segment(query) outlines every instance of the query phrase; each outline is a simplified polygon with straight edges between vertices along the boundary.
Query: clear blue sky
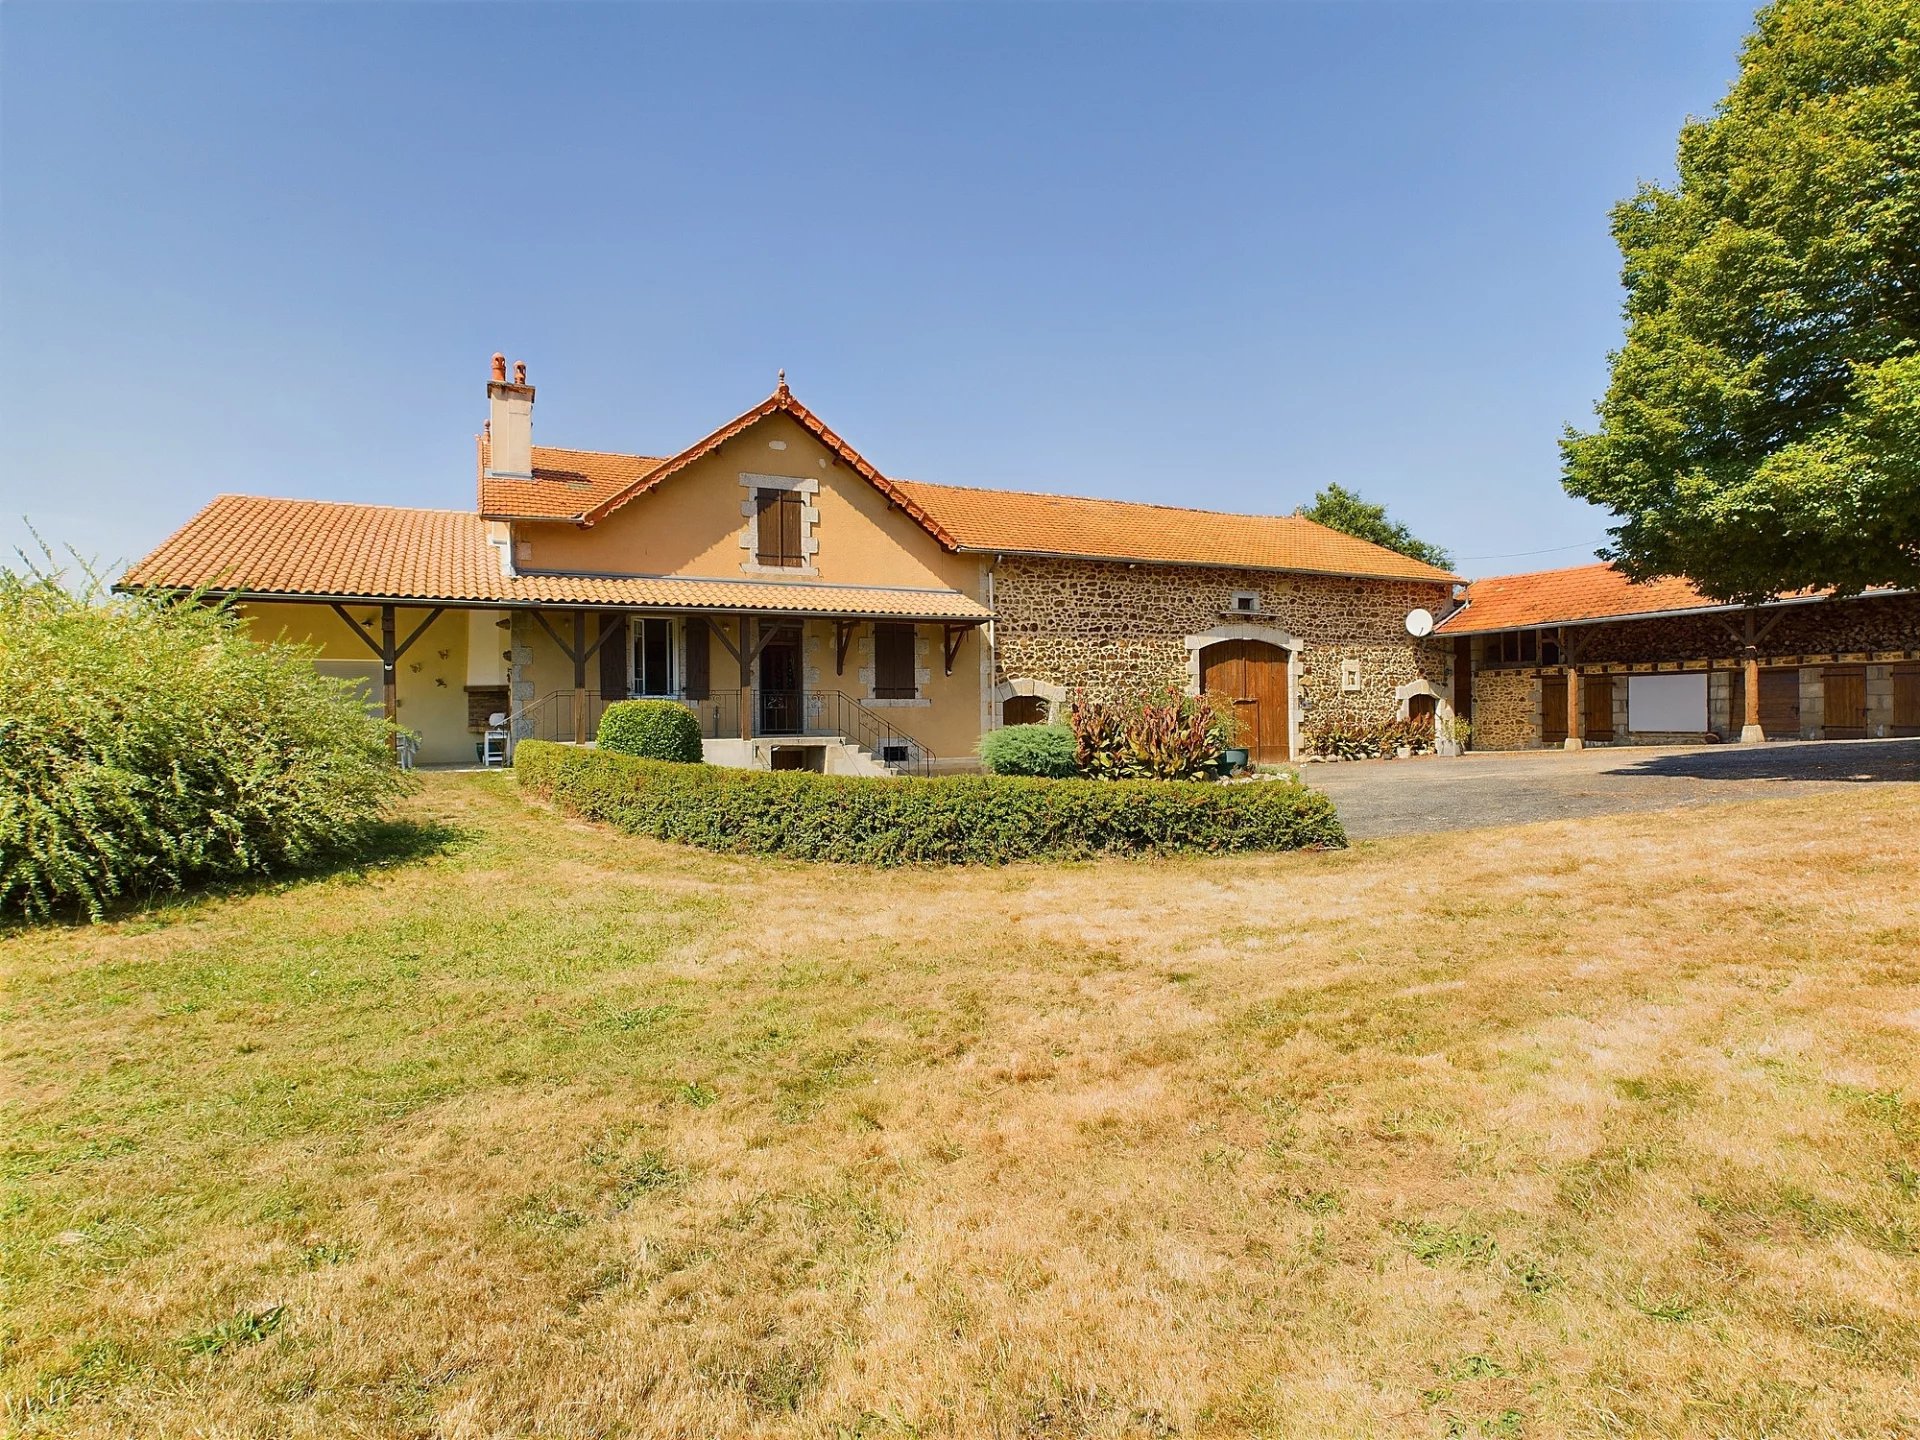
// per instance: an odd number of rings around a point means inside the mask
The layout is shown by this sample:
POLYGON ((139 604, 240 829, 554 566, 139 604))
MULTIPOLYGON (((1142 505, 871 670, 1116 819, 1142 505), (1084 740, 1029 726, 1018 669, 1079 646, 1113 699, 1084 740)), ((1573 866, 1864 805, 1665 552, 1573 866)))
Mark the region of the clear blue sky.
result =
POLYGON ((721 6, 40 5, 13 0, 0 19, 0 539, 21 540, 19 518, 110 563, 138 556, 220 490, 468 507, 490 354, 530 363, 538 443, 669 453, 764 397, 783 365, 797 394, 889 474, 1267 512, 1290 510, 1330 480, 1361 490, 1481 573, 1580 563, 1603 538, 1605 517, 1560 492, 1555 443, 1563 425, 1587 420, 1621 325, 1608 207, 1641 180, 1669 177, 1678 125, 1724 94, 1752 13, 1746 4, 721 6))

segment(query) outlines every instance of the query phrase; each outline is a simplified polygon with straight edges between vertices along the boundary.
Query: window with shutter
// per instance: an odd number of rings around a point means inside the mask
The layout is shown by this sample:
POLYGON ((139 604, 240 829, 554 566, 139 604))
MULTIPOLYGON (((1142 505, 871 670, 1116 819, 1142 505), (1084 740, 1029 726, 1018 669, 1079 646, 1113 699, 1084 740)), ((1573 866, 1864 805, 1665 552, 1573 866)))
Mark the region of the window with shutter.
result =
POLYGON ((764 488, 757 491, 758 520, 757 559, 759 564, 766 567, 799 568, 805 564, 801 546, 803 495, 793 490, 764 488))
POLYGON ((875 624, 874 629, 874 673, 873 694, 876 699, 916 699, 914 626, 902 624, 875 624))

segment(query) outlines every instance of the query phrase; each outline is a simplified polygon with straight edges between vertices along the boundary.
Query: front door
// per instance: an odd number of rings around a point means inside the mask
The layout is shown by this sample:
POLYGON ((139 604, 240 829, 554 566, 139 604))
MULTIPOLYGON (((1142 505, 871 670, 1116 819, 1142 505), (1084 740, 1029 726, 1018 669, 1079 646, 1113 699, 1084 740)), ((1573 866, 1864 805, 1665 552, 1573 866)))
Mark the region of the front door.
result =
POLYGON ((1202 688, 1207 694, 1227 697, 1239 722, 1239 740, 1255 763, 1277 763, 1290 759, 1290 706, 1287 650, 1259 641, 1235 640, 1208 645, 1201 653, 1202 688))
POLYGON ((765 641, 759 657, 759 733, 765 735, 801 734, 804 729, 801 644, 798 629, 789 625, 765 641))

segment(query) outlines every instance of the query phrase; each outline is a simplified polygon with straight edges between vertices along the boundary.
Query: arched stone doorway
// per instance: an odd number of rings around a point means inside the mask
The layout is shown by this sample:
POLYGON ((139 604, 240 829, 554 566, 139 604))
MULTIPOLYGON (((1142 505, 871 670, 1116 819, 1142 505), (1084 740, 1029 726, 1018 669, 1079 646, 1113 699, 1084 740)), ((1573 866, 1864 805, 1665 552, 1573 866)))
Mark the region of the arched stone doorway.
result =
POLYGON ((1197 651, 1202 693, 1227 698, 1239 723, 1239 740, 1255 763, 1279 763, 1291 759, 1291 721, 1290 652, 1278 645, 1257 639, 1224 639, 1207 645, 1197 651))

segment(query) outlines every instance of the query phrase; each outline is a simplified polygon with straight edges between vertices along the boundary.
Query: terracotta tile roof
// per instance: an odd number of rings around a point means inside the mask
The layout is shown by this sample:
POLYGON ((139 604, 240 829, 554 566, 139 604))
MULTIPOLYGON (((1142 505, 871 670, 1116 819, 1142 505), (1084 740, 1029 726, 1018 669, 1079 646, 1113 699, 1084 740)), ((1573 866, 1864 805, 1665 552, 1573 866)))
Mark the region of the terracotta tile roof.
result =
POLYGON ((1163 563, 1197 564, 1441 582, 1455 579, 1450 573, 1295 515, 1255 516, 1118 501, 899 481, 898 485, 940 521, 963 549, 1163 563))
POLYGON ((484 518, 468 512, 225 495, 218 497, 125 574, 122 586, 245 592, 257 596, 334 597, 455 603, 626 606, 978 621, 990 618, 984 605, 956 591, 730 579, 543 574, 504 575, 484 518))
POLYGON ((478 441, 478 513, 489 518, 570 520, 635 484, 664 463, 662 458, 541 446, 532 447, 533 481, 488 477, 488 440, 483 434, 478 441))
POLYGON ((1435 630, 1452 634, 1471 633, 1722 607, 1681 578, 1673 576, 1636 584, 1606 562, 1564 569, 1491 577, 1472 582, 1467 591, 1467 605, 1442 621, 1435 630))

